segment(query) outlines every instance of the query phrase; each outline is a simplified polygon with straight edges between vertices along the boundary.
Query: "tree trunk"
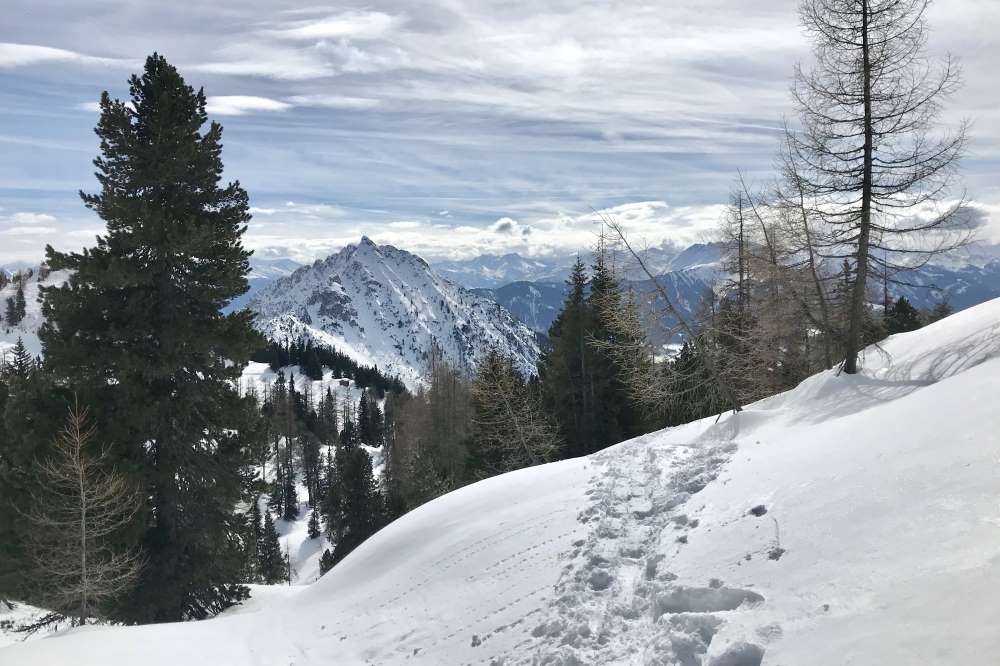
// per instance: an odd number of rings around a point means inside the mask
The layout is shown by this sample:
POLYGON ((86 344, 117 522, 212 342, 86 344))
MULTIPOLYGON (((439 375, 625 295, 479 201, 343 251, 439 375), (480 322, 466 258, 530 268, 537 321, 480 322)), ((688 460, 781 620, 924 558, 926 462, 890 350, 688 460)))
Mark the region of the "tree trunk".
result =
POLYGON ((848 374, 855 374, 858 369, 858 355, 862 345, 862 331, 864 315, 871 221, 873 142, 870 47, 869 42, 869 0, 862 0, 862 36, 864 123, 863 174, 861 212, 854 281, 851 297, 849 325, 845 351, 844 372, 848 374))

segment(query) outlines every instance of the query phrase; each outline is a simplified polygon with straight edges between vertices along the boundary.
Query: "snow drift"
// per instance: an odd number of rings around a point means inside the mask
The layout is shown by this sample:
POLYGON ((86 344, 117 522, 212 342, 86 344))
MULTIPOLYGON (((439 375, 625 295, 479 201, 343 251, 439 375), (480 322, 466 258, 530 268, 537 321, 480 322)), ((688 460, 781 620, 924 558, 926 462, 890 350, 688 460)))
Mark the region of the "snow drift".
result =
POLYGON ((82 630, 0 649, 1 664, 213 664, 668 664, 713 666, 887 664, 994 664, 1000 647, 1000 609, 989 601, 1000 594, 1000 300, 994 300, 866 351, 864 373, 851 377, 822 372, 791 391, 754 404, 739 414, 704 420, 631 440, 593 456, 519 471, 467 487, 423 506, 380 532, 314 585, 273 589, 219 618, 197 623, 82 630))

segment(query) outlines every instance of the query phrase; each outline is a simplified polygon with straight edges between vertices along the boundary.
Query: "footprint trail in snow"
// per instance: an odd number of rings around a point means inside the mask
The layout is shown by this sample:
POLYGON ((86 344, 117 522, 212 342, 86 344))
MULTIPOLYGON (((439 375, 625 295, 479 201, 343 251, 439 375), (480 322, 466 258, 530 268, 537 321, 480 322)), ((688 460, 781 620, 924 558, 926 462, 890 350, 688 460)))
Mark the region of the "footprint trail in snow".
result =
POLYGON ((722 581, 680 581, 670 570, 671 555, 684 547, 689 532, 695 531, 699 521, 688 516, 694 496, 717 477, 737 447, 729 442, 705 443, 694 446, 658 447, 641 438, 593 458, 599 469, 588 488, 589 504, 577 517, 589 529, 586 536, 574 542, 556 587, 554 601, 532 618, 531 645, 521 646, 516 655, 495 655, 492 664, 634 664, 672 666, 759 666, 764 650, 753 643, 737 643, 706 661, 710 644, 730 614, 751 612, 766 600, 754 590, 726 587, 722 581))

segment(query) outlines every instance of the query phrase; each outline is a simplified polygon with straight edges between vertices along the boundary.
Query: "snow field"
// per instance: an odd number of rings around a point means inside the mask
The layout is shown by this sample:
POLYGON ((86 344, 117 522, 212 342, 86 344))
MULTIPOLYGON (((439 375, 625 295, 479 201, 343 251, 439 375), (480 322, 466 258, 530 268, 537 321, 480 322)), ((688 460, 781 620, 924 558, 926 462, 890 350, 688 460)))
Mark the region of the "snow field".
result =
POLYGON ((646 435, 591 456, 514 472, 460 489, 419 508, 376 534, 319 581, 307 586, 264 590, 247 605, 206 622, 61 632, 57 636, 0 649, 0 664, 234 664, 609 664, 681 666, 995 664, 1000 648, 1000 609, 992 601, 1000 592, 1000 302, 996 299, 867 351, 864 372, 851 378, 824 371, 790 391, 729 414, 646 435))

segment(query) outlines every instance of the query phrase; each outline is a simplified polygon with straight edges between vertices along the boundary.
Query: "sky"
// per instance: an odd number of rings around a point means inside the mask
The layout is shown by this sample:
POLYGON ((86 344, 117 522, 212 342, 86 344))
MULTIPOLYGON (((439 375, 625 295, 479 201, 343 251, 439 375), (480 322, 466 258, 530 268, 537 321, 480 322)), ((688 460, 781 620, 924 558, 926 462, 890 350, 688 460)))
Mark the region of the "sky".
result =
MULTIPOLYGON (((594 211, 610 212, 638 242, 683 244, 705 238, 716 227, 739 172, 756 187, 774 177, 774 157, 783 121, 795 112, 788 92, 795 63, 809 64, 811 55, 792 0, 714 0, 606 2, 583 0, 398 0, 317 4, 276 0, 78 0, 4 0, 0 32, 0 262, 39 261, 47 242, 64 251, 92 244, 103 225, 80 201, 77 192, 97 190, 91 162, 97 154, 96 105, 102 90, 125 99, 127 79, 153 50, 164 55, 192 85, 206 89, 209 116, 223 124, 226 178, 239 180, 249 193, 254 215, 245 240, 260 255, 312 260, 367 235, 435 259, 508 252, 541 255, 577 250, 591 245, 599 228, 594 211)), ((931 9, 929 55, 955 54, 963 64, 965 86, 945 107, 944 122, 972 121, 971 139, 962 174, 967 193, 986 215, 985 239, 1000 242, 1000 26, 1000 1, 938 0, 931 9)))

